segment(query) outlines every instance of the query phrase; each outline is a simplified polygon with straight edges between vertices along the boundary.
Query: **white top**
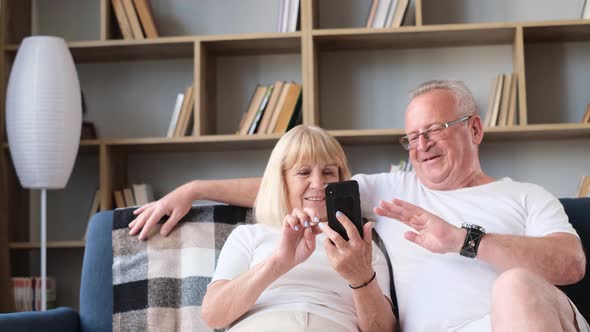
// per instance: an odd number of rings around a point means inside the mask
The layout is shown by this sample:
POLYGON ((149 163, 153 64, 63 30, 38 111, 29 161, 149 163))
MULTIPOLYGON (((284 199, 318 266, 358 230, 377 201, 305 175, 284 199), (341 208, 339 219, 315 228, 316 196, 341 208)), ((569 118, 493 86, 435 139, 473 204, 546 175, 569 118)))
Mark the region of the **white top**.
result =
MULTIPOLYGON (((505 234, 538 237, 557 232, 562 232, 577 235, 557 198, 539 186, 532 184, 515 182, 508 178, 479 186, 446 191, 431 190, 420 183, 415 173, 396 172, 370 175, 359 174, 353 177, 359 184, 363 215, 377 220, 375 229, 383 240, 392 263, 394 280, 398 302, 401 327, 404 332, 445 331, 460 327, 489 314, 491 309, 490 295, 493 283, 499 273, 489 264, 482 261, 461 256, 457 253, 441 254, 433 253, 403 238, 403 234, 412 229, 399 221, 378 216, 372 210, 382 200, 389 201, 394 198, 402 199, 425 209, 460 228, 463 221, 484 226, 487 233, 505 234)), ((491 331, 490 326, 483 328, 465 328, 460 331, 491 331)))
MULTIPOLYGON (((264 291, 250 310, 244 317, 248 317, 265 312, 291 310, 309 312, 341 324, 351 331, 359 331, 352 291, 345 279, 332 269, 323 246, 325 235, 319 233, 316 237, 316 249, 307 260, 295 267, 275 281, 264 291)), ((270 256, 278 246, 280 238, 280 230, 263 224, 239 225, 230 235, 222 248, 211 283, 217 280, 231 280, 246 272, 254 266, 270 256)), ((389 273, 385 257, 379 248, 373 243, 373 269, 377 274, 376 278, 385 296, 390 299, 389 273)))

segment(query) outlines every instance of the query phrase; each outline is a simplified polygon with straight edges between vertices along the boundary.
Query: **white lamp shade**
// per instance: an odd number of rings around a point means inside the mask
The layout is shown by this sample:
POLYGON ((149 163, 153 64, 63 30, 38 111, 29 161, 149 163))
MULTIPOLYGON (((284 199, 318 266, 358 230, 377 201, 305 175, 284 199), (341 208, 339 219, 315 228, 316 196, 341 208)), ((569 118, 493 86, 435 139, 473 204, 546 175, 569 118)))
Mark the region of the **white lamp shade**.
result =
POLYGON ((60 189, 65 187, 70 176, 79 146, 82 118, 80 85, 73 60, 66 43, 62 38, 46 36, 35 36, 24 39, 17 53, 9 79, 6 100, 6 120, 8 141, 11 155, 19 179, 23 188, 42 189, 60 189))

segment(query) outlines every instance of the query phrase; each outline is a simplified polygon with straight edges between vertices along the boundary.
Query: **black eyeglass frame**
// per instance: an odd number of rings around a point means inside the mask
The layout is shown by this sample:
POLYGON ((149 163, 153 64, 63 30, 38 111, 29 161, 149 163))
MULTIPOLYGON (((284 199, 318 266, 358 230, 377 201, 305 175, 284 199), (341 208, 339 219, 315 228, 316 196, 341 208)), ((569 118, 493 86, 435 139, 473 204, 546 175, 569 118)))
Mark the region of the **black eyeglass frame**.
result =
POLYGON ((417 135, 415 139, 419 139, 420 136, 424 136, 428 140, 430 140, 429 134, 433 131, 437 131, 446 129, 453 125, 469 120, 473 115, 467 115, 455 120, 448 122, 440 124, 440 126, 433 126, 421 132, 415 133, 410 134, 402 136, 399 141, 403 148, 409 151, 414 148, 410 148, 410 142, 409 135, 417 135))

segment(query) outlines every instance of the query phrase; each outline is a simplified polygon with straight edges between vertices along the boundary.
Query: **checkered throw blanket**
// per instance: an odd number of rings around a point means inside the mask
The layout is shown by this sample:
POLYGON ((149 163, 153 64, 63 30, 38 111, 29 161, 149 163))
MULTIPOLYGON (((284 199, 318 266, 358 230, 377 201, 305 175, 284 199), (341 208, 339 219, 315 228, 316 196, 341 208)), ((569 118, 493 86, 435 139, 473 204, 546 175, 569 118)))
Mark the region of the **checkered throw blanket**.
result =
POLYGON ((204 322, 201 316, 202 299, 213 274, 221 248, 232 230, 239 224, 252 222, 251 209, 222 205, 212 205, 192 208, 170 235, 166 237, 159 236, 160 223, 153 230, 149 241, 142 241, 128 235, 128 224, 134 219, 133 208, 115 210, 112 237, 113 247, 113 286, 114 298, 113 331, 213 331, 204 322))

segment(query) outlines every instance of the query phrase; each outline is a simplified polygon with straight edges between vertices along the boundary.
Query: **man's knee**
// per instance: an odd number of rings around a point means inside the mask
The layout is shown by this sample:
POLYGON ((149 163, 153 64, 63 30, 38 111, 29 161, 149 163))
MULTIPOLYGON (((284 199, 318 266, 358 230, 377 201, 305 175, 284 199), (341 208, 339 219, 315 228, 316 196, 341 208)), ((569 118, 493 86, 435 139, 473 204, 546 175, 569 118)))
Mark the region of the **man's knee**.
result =
POLYGON ((492 291, 492 300, 493 302, 505 300, 515 301, 516 300, 526 301, 534 298, 538 298, 543 292, 547 291, 546 287, 549 286, 540 276, 526 269, 520 268, 516 268, 503 272, 495 281, 492 291))

